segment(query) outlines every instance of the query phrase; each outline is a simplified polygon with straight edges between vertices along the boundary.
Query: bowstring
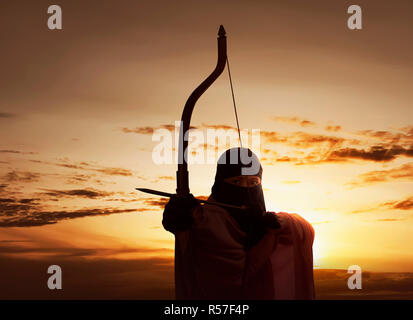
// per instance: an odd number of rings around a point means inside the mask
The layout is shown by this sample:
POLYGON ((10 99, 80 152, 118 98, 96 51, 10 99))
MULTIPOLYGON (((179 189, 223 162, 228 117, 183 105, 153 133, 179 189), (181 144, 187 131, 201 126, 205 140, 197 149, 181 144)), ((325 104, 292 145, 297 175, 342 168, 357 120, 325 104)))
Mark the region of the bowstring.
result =
POLYGON ((226 60, 227 64, 229 78, 231 90, 233 103, 236 120, 238 132, 239 138, 240 146, 242 149, 242 142, 240 132, 239 122, 238 117, 235 98, 233 87, 229 61, 227 56, 226 60))

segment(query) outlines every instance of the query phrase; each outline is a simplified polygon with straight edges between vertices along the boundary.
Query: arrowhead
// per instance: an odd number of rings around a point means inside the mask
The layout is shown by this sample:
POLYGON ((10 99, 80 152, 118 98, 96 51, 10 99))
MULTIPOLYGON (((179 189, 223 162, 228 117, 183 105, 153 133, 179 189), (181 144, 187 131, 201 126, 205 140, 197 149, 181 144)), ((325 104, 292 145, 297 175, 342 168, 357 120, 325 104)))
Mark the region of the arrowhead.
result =
POLYGON ((220 37, 223 36, 227 35, 226 34, 226 32, 223 26, 224 25, 220 25, 219 31, 218 34, 220 37))

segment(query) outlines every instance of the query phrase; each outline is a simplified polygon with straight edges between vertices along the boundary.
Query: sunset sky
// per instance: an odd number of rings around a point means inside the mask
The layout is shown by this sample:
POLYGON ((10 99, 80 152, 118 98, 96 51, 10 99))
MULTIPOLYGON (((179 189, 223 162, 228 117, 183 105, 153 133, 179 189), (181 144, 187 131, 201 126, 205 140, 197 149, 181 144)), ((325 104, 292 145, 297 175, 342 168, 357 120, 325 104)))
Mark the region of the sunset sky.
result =
MULTIPOLYGON (((186 100, 192 91, 216 66, 216 36, 220 23, 227 31, 228 50, 240 124, 243 130, 261 129, 259 153, 263 168, 263 183, 267 210, 298 213, 313 224, 315 231, 314 266, 321 269, 346 269, 351 265, 359 265, 364 271, 413 272, 413 89, 412 1, 359 1, 363 11, 363 30, 351 31, 347 27, 349 1, 84 1, 59 1, 63 14, 63 30, 48 30, 47 23, 49 1, 6 1, 0 3, 0 97, 0 258, 3 270, 13 271, 25 261, 47 268, 48 264, 76 265, 79 271, 97 261, 110 261, 118 266, 134 262, 110 277, 113 284, 122 277, 137 278, 146 283, 163 277, 173 264, 174 236, 162 228, 161 222, 164 199, 136 192, 136 186, 174 193, 176 164, 156 165, 152 159, 152 151, 158 142, 152 140, 153 131, 161 128, 169 130, 180 117, 186 100)), ((236 128, 227 70, 196 103, 191 123, 195 131, 204 132, 209 128, 236 128)), ((217 166, 212 164, 189 165, 191 194, 208 197, 217 166)), ((215 150, 217 158, 228 147, 238 145, 235 140, 231 145, 193 145, 194 151, 215 150)))

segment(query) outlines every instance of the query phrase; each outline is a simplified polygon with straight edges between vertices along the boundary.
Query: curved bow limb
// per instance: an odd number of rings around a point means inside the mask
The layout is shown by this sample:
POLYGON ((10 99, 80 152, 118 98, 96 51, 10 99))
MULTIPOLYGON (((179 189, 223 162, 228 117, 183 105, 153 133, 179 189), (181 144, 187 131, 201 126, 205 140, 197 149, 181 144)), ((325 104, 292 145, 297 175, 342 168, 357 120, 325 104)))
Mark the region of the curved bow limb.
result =
POLYGON ((221 24, 218 34, 218 57, 217 64, 214 70, 192 93, 187 100, 182 114, 180 131, 179 136, 178 161, 178 169, 176 174, 177 180, 177 187, 176 191, 178 196, 185 196, 189 194, 189 177, 187 165, 188 146, 187 133, 189 129, 192 113, 196 103, 200 97, 222 73, 225 67, 227 59, 226 33, 224 28, 221 24))

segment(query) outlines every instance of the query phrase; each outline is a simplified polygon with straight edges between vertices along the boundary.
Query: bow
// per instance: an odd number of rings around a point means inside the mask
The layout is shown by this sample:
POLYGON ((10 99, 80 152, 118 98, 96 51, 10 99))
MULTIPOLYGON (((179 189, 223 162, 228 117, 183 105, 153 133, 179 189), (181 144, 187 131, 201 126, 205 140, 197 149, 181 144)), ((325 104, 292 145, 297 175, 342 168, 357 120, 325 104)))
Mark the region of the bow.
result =
POLYGON ((218 34, 218 57, 217 64, 214 70, 192 93, 189 97, 186 103, 182 114, 180 131, 179 136, 178 161, 178 169, 176 173, 177 183, 177 187, 176 191, 178 196, 185 196, 189 194, 189 180, 187 166, 188 145, 187 133, 189 129, 192 113, 196 103, 200 97, 222 73, 225 67, 227 59, 226 33, 224 28, 221 24, 218 34))
MULTIPOLYGON (((188 196, 190 192, 189 185, 189 176, 187 163, 188 147, 188 140, 191 116, 196 103, 200 97, 222 73, 225 68, 227 61, 227 56, 226 33, 224 28, 221 24, 218 34, 218 54, 217 65, 213 71, 191 94, 186 102, 182 115, 179 135, 178 156, 178 169, 176 173, 177 185, 176 192, 177 196, 182 197, 188 196)), ((145 188, 136 188, 136 190, 156 195, 170 197, 174 196, 173 194, 145 188)), ((197 199, 200 203, 204 203, 221 206, 221 207, 234 208, 243 210, 244 208, 239 207, 223 203, 204 201, 206 200, 197 199)), ((232 88, 232 80, 231 82, 231 90, 232 88)), ((234 108, 235 106, 235 99, 234 101, 234 108)))

